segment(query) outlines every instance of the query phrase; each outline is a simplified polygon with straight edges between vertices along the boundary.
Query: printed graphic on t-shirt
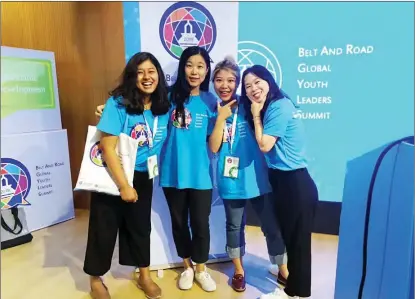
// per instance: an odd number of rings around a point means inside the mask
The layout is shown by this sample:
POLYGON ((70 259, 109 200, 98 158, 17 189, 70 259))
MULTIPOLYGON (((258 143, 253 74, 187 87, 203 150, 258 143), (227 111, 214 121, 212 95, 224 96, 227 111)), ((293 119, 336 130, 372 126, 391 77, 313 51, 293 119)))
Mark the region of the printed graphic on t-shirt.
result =
POLYGON ((237 128, 238 126, 239 138, 245 138, 247 134, 247 130, 249 130, 248 125, 249 124, 245 121, 242 121, 238 123, 237 128))
POLYGON ((185 108, 185 124, 183 127, 183 121, 181 113, 178 113, 178 117, 176 117, 176 109, 174 109, 171 115, 171 120, 174 127, 181 129, 189 129, 190 125, 192 121, 192 117, 190 112, 189 110, 185 108))
POLYGON ((206 118, 207 120, 208 115, 204 114, 197 113, 195 119, 195 123, 194 127, 197 128, 203 128, 205 121, 206 118))
POLYGON ((157 132, 155 134, 154 138, 154 142, 159 142, 163 139, 164 133, 167 129, 167 126, 165 125, 161 125, 163 126, 158 125, 157 132))
POLYGON ((143 123, 137 123, 132 129, 130 134, 131 138, 138 140, 138 146, 140 146, 140 147, 148 145, 148 134, 146 125, 143 123))
POLYGON ((227 134, 223 134, 223 142, 226 143, 230 142, 232 134, 232 123, 226 123, 226 129, 228 133, 227 134))

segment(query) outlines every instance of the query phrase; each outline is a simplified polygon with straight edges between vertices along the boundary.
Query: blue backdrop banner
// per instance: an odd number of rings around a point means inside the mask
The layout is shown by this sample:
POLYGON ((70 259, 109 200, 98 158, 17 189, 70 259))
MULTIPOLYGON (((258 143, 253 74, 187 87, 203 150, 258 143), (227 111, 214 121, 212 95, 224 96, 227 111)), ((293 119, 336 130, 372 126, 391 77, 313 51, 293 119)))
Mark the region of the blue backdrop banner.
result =
POLYGON ((241 2, 239 6, 239 62, 242 68, 250 64, 264 64, 276 75, 277 81, 299 106, 299 116, 304 119, 307 130, 309 169, 318 186, 321 201, 342 201, 347 162, 355 159, 389 142, 408 135, 413 135, 414 112, 414 3, 345 3, 337 2, 329 3, 279 2, 249 3, 241 2))

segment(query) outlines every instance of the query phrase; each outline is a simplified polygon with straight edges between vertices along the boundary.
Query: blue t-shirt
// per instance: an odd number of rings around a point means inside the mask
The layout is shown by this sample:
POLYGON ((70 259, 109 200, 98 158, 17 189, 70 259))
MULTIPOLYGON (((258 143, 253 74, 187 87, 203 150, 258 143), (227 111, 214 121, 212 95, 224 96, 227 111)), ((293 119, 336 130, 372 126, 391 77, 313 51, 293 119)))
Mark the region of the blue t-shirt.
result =
POLYGON ((118 136, 122 133, 124 133, 135 139, 139 139, 136 161, 135 170, 143 172, 147 170, 147 157, 154 155, 160 156, 160 152, 167 137, 167 126, 169 117, 169 113, 158 116, 158 121, 157 130, 153 140, 153 146, 150 150, 148 142, 148 132, 146 124, 146 119, 152 133, 154 133, 154 116, 150 110, 144 110, 143 114, 128 114, 128 123, 126 127, 126 131, 123 131, 127 116, 126 109, 121 103, 121 99, 115 99, 111 96, 108 100, 100 120, 97 126, 97 129, 110 135, 118 136))
POLYGON ((264 127, 263 134, 278 137, 277 141, 273 148, 268 153, 264 154, 269 168, 283 170, 293 170, 307 167, 307 162, 305 156, 305 133, 303 123, 301 119, 296 117, 297 109, 290 99, 284 98, 273 102, 269 105, 264 117, 263 126, 264 127))
POLYGON ((189 188, 203 190, 212 189, 212 179, 210 169, 210 160, 208 154, 207 136, 211 134, 215 121, 216 98, 211 92, 201 92, 200 96, 191 96, 188 102, 184 104, 185 110, 185 127, 181 127, 181 121, 176 119, 175 114, 175 106, 171 107, 167 141, 161 157, 160 184, 163 187, 171 187, 179 189, 184 189, 189 188))
POLYGON ((239 105, 236 123, 234 142, 232 148, 232 155, 230 151, 230 144, 234 114, 226 120, 226 124, 228 133, 228 138, 224 138, 222 145, 218 153, 217 177, 218 189, 220 197, 224 199, 250 199, 265 194, 270 193, 272 189, 269 183, 268 174, 268 168, 263 154, 260 150, 255 137, 254 133, 247 120, 245 109, 243 105, 239 105), (239 164, 238 177, 234 178, 224 177, 225 156, 239 157, 239 164))

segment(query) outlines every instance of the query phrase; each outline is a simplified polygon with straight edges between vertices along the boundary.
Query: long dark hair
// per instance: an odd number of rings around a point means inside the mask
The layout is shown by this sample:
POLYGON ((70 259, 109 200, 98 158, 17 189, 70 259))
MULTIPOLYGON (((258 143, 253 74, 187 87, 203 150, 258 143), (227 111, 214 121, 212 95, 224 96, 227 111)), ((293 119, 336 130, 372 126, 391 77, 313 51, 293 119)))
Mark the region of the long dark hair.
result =
POLYGON ((150 96, 151 104, 151 110, 154 115, 162 115, 168 113, 170 106, 170 102, 168 101, 167 86, 164 73, 158 60, 151 53, 145 52, 139 52, 130 58, 123 71, 121 76, 119 85, 108 94, 116 99, 118 98, 122 98, 121 104, 126 107, 127 113, 134 114, 142 114, 144 110, 144 99, 146 95, 137 87, 138 66, 148 60, 155 66, 158 74, 158 84, 154 92, 150 96))
POLYGON ((261 112, 261 120, 263 121, 264 116, 267 109, 269 105, 273 102, 281 99, 286 98, 290 99, 288 95, 283 91, 279 87, 271 73, 264 66, 258 65, 253 65, 245 70, 242 76, 241 83, 242 83, 241 96, 241 101, 244 105, 249 124, 254 128, 253 120, 253 116, 251 110, 251 102, 248 97, 246 93, 245 83, 245 76, 251 73, 260 78, 268 83, 269 89, 264 106, 261 112))
POLYGON ((188 59, 192 56, 200 54, 203 58, 206 64, 207 68, 207 73, 205 78, 203 82, 201 83, 200 88, 201 91, 209 91, 209 81, 211 73, 211 60, 209 55, 207 51, 200 47, 196 46, 192 46, 185 49, 180 57, 177 74, 177 78, 176 82, 172 85, 171 90, 171 102, 176 105, 176 110, 175 114, 176 118, 182 115, 183 126, 185 122, 185 118, 184 105, 188 99, 191 93, 191 87, 186 79, 185 69, 188 59))

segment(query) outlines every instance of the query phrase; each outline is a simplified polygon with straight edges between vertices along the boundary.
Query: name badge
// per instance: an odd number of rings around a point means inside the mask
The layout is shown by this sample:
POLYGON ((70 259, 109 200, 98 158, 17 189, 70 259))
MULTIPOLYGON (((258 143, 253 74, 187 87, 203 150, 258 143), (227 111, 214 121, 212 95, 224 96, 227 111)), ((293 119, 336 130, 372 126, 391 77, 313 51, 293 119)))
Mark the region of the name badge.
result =
POLYGON ((147 166, 148 170, 149 178, 152 179, 158 176, 159 174, 158 166, 157 155, 153 155, 153 156, 148 157, 147 162, 147 166))
POLYGON ((238 177, 239 162, 239 158, 238 157, 226 156, 225 159, 224 175, 225 177, 236 178, 238 177))

